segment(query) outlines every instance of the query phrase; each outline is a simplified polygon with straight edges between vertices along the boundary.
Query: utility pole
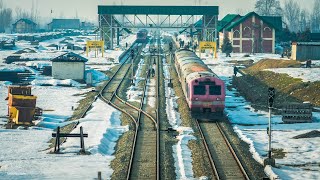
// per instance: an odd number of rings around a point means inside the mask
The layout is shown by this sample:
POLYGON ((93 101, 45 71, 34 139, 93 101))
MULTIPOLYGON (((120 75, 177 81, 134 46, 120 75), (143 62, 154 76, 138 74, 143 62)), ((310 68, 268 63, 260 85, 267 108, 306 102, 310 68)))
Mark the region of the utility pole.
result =
POLYGON ((268 97, 269 113, 269 124, 267 129, 268 133, 268 159, 267 157, 264 161, 264 166, 268 165, 275 166, 275 159, 272 158, 272 154, 271 137, 272 137, 271 135, 272 131, 271 126, 271 110, 273 106, 275 95, 275 89, 271 87, 268 90, 268 97))
POLYGON ((134 49, 131 49, 131 60, 132 72, 132 76, 131 85, 134 85, 134 63, 133 65, 134 57, 134 49))
MULTIPOLYGON (((172 58, 172 54, 173 44, 171 41, 169 44, 169 52, 170 60, 169 65, 171 65, 167 67, 169 67, 169 75, 171 72, 172 58)), ((173 84, 172 81, 171 76, 170 74, 169 84, 168 82, 168 87, 173 88, 173 84)))

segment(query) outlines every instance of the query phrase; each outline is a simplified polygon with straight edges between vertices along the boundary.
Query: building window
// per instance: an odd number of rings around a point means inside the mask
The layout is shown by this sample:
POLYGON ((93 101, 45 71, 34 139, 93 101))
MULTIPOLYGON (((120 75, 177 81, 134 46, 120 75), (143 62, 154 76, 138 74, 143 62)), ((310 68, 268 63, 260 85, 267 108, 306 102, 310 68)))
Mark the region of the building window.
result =
POLYGON ((268 27, 266 27, 265 26, 264 31, 270 31, 272 30, 268 27))
POLYGON ((252 35, 252 31, 250 27, 244 27, 243 32, 243 37, 248 38, 250 38, 252 35))
POLYGON ((233 32, 233 38, 240 38, 240 32, 237 30, 233 32))

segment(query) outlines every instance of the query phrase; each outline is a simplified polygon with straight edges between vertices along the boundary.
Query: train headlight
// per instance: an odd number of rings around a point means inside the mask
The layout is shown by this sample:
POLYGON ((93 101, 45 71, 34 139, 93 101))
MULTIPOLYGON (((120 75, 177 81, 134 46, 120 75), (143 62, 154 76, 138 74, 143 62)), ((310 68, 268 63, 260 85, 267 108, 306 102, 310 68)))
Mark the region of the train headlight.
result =
POLYGON ((218 97, 218 98, 215 99, 218 101, 220 101, 222 99, 218 97))
POLYGON ((196 98, 194 99, 197 101, 200 99, 196 98))

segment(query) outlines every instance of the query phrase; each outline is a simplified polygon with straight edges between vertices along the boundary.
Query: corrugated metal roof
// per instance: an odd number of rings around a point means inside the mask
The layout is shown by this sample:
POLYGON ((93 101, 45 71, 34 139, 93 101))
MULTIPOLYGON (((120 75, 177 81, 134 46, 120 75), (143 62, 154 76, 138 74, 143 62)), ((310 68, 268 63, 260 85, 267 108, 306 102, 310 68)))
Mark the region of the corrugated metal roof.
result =
POLYGON ((86 62, 89 60, 77 54, 72 52, 67 52, 69 53, 66 53, 51 60, 53 62, 86 62))
POLYGON ((219 13, 219 7, 217 6, 98 6, 98 14, 135 14, 140 15, 144 14, 153 15, 218 15, 219 13))
POLYGON ((320 46, 320 42, 294 42, 291 44, 296 45, 294 44, 301 45, 314 46, 320 46))
POLYGON ((23 18, 21 19, 20 19, 15 23, 12 25, 16 25, 19 21, 23 21, 28 24, 33 25, 38 25, 36 23, 29 19, 23 18))
POLYGON ((279 26, 279 21, 278 23, 279 17, 263 16, 261 16, 254 12, 251 12, 247 14, 241 18, 237 21, 233 23, 225 29, 229 31, 233 28, 237 26, 248 18, 252 16, 256 16, 258 17, 270 26, 276 29, 277 30, 281 30, 282 28, 282 21, 280 16, 281 24, 281 26, 279 26))
POLYGON ((238 16, 241 16, 238 14, 228 14, 220 21, 225 22, 227 22, 228 23, 238 16))
POLYGON ((282 17, 280 16, 261 16, 262 19, 268 22, 274 26, 276 30, 282 30, 282 17))
POLYGON ((220 22, 219 20, 218 26, 218 30, 219 32, 226 27, 227 23, 228 24, 236 18, 238 17, 242 17, 238 14, 227 14, 220 22))
POLYGON ((51 23, 48 23, 52 25, 52 29, 79 29, 80 27, 80 20, 78 19, 53 19, 51 23))

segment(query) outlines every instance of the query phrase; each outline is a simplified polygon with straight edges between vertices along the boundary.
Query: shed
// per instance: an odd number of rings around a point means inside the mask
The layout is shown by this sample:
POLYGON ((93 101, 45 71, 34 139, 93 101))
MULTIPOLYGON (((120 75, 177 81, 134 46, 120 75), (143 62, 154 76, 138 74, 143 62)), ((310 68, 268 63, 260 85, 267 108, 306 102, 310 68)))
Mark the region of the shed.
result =
POLYGON ((80 20, 78 19, 54 19, 48 24, 48 28, 49 30, 64 29, 75 29, 79 30, 80 28, 80 20))
POLYGON ((320 60, 320 42, 293 42, 292 45, 292 52, 291 59, 294 60, 304 61, 307 60, 320 60))
POLYGON ((13 31, 17 33, 33 33, 37 30, 36 29, 37 24, 31 20, 30 19, 26 19, 22 18, 23 19, 19 19, 16 23, 13 24, 13 31))
POLYGON ((56 79, 68 79, 79 80, 83 80, 85 75, 85 63, 89 60, 79 55, 72 52, 68 52, 68 53, 62 55, 55 58, 51 60, 52 62, 52 76, 56 79))

